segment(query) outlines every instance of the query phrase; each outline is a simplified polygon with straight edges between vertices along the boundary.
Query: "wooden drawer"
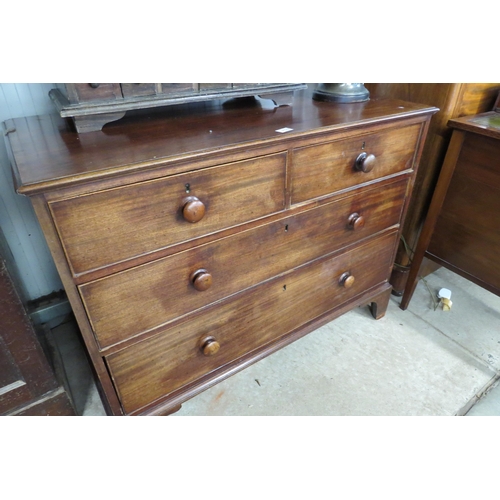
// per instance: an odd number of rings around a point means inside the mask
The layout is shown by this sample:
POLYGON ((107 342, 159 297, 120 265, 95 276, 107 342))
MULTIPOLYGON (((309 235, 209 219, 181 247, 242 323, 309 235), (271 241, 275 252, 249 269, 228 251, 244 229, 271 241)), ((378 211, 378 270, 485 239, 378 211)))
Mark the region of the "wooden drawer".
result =
POLYGON ((100 83, 96 84, 86 83, 75 83, 71 84, 66 84, 66 91, 68 99, 71 103, 108 101, 111 100, 122 99, 122 94, 120 84, 116 83, 100 83))
POLYGON ((157 84, 153 83, 121 83, 121 87, 124 98, 153 95, 156 95, 157 91, 157 84))
POLYGON ((126 413, 132 412, 208 375, 216 373, 232 362, 284 336, 365 291, 387 280, 396 242, 396 234, 392 232, 332 259, 319 261, 263 285, 212 308, 204 314, 198 314, 157 335, 107 357, 107 362, 122 405, 126 413), (209 354, 214 344, 208 345, 211 336, 221 347, 214 355, 204 355, 202 348, 209 354), (355 278, 349 288, 341 284, 343 273, 348 273, 355 278))
POLYGON ((349 196, 273 223, 261 226, 205 245, 82 285, 79 289, 99 345, 104 348, 145 331, 159 326, 197 309, 344 247, 399 223, 407 182, 406 178, 389 185, 381 192, 377 189, 365 190, 354 196, 349 196), (204 276, 200 273, 196 286, 202 290, 196 290, 191 277, 201 270, 205 270, 204 276), (207 282, 203 280, 208 272, 211 286, 204 290, 207 282))
POLYGON ((224 90, 224 89, 228 90, 232 88, 232 84, 230 83, 199 83, 199 88, 200 92, 215 90, 224 90))
POLYGON ((156 96, 160 97, 164 96, 189 93, 193 94, 198 91, 195 89, 197 84, 189 83, 121 83, 122 91, 124 98, 131 98, 145 96, 156 96))
POLYGON ((161 86, 163 94, 167 95, 171 94, 186 93, 194 93, 195 89, 195 84, 191 83, 162 83, 161 86))
POLYGON ((123 261, 252 220, 283 210, 285 203, 285 152, 204 169, 198 171, 103 191, 92 194, 50 203, 50 208, 73 274, 76 275, 123 261), (205 214, 197 223, 189 222, 184 218, 202 214, 195 205, 187 216, 187 207, 185 199, 198 198, 204 206, 205 214))
POLYGON ((352 138, 299 148, 293 150, 291 199, 292 205, 312 199, 321 197, 359 184, 363 184, 413 167, 413 162, 417 142, 420 135, 421 125, 418 124, 397 129, 391 129, 380 132, 363 135, 358 135, 352 138), (357 158, 366 154, 367 158, 358 168, 366 168, 367 172, 357 169, 356 162, 357 158))

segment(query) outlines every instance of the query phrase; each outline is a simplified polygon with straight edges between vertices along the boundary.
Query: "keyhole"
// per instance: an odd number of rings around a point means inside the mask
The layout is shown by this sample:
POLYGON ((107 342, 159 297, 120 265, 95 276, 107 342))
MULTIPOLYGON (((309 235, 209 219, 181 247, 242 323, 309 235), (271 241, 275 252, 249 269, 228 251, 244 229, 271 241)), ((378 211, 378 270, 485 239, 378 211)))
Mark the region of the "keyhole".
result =
POLYGON ((364 150, 365 148, 365 140, 362 144, 362 148, 360 148, 364 150))
POLYGON ((185 189, 186 193, 189 193, 190 191, 190 184, 188 183, 185 184, 185 189))
POLYGON ((288 225, 289 224, 285 225, 285 232, 289 231, 288 230, 288 225))
POLYGON ((283 291, 286 291, 286 285, 287 287, 286 283, 283 287, 283 291))

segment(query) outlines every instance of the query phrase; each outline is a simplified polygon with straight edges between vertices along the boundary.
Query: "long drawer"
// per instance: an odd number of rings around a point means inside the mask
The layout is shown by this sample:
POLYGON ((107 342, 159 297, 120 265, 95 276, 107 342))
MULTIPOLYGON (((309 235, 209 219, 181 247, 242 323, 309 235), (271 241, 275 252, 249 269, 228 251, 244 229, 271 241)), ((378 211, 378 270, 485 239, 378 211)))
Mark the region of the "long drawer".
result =
POLYGON ((202 378, 249 353, 278 339, 369 289, 387 280, 396 241, 396 233, 392 232, 328 260, 323 259, 258 287, 222 303, 202 314, 194 315, 157 335, 108 356, 107 363, 125 413, 132 412, 202 378))
POLYGON ((285 210, 285 174, 286 152, 270 155, 204 169, 198 171, 140 183, 50 203, 50 208, 73 274, 76 275, 142 255, 274 213, 285 210))
POLYGON ((354 243, 385 229, 398 224, 408 179, 404 178, 386 186, 384 190, 377 189, 365 190, 355 196, 349 196, 290 217, 227 237, 208 244, 82 285, 79 289, 99 345, 103 348, 155 327, 322 256, 354 243))
POLYGON ((291 197, 292 204, 300 203, 357 185, 369 182, 413 167, 413 162, 417 142, 420 136, 421 124, 409 126, 356 136, 348 139, 293 149, 291 176, 292 180, 291 197))

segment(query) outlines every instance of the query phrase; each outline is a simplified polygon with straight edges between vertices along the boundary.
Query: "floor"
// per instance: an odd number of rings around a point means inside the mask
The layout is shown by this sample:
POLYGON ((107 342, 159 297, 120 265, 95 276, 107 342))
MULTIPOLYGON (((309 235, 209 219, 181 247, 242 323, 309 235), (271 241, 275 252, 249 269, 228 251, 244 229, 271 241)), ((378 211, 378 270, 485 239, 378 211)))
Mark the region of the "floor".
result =
MULTIPOLYGON (((367 307, 357 308, 186 402, 174 416, 479 416, 500 415, 500 298, 445 269, 440 269, 419 283, 407 311, 399 309, 400 298, 392 296, 386 316, 378 321, 373 319, 367 307), (436 294, 443 287, 452 291, 450 312, 435 307, 436 294)), ((101 416, 105 413, 97 391, 74 323, 70 319, 52 329, 54 339, 60 351, 77 413, 84 416, 101 416)))

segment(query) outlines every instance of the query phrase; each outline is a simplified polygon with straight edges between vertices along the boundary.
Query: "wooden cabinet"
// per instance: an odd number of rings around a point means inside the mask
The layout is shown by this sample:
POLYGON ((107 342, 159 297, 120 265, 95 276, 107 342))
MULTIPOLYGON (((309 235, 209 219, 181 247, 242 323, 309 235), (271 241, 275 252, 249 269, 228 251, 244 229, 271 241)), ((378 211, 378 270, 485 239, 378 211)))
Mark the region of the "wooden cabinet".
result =
POLYGON ((56 115, 8 121, 7 135, 19 193, 30 196, 46 236, 103 389, 109 413, 117 415, 168 414, 178 409, 182 402, 356 306, 371 305, 375 318, 384 316, 392 286, 388 282, 403 219, 430 120, 436 108, 390 100, 343 105, 313 101, 309 90, 295 94, 293 107, 269 108, 245 101, 229 108, 221 102, 135 116, 108 125, 106 130, 78 134, 56 115))
POLYGON ((401 242, 395 260, 395 267, 390 281, 395 295, 402 295, 408 276, 411 261, 430 203, 451 136, 451 129, 446 125, 450 119, 490 111, 500 88, 500 83, 365 83, 373 98, 394 98, 438 107, 439 111, 432 118, 418 173, 416 177, 412 199, 410 203, 402 232, 406 245, 401 242))
POLYGON ((1 253, 0 254, 0 302, 1 306, 0 323, 0 415, 21 416, 70 416, 75 414, 68 395, 57 379, 54 371, 38 339, 34 328, 29 318, 18 294, 1 253))
POLYGON ((78 133, 101 130, 104 125, 110 122, 121 119, 127 111, 153 107, 166 106, 225 98, 236 98, 254 96, 260 96, 271 99, 278 105, 290 104, 293 99, 293 91, 306 87, 306 84, 288 83, 65 83, 50 91, 49 94, 61 116, 61 117, 71 117, 78 133))
POLYGON ((408 306, 419 278, 419 271, 424 257, 449 269, 500 296, 500 267, 498 257, 500 244, 500 113, 492 111, 487 113, 451 120, 449 124, 453 133, 428 214, 415 253, 401 305, 405 310, 408 306))

